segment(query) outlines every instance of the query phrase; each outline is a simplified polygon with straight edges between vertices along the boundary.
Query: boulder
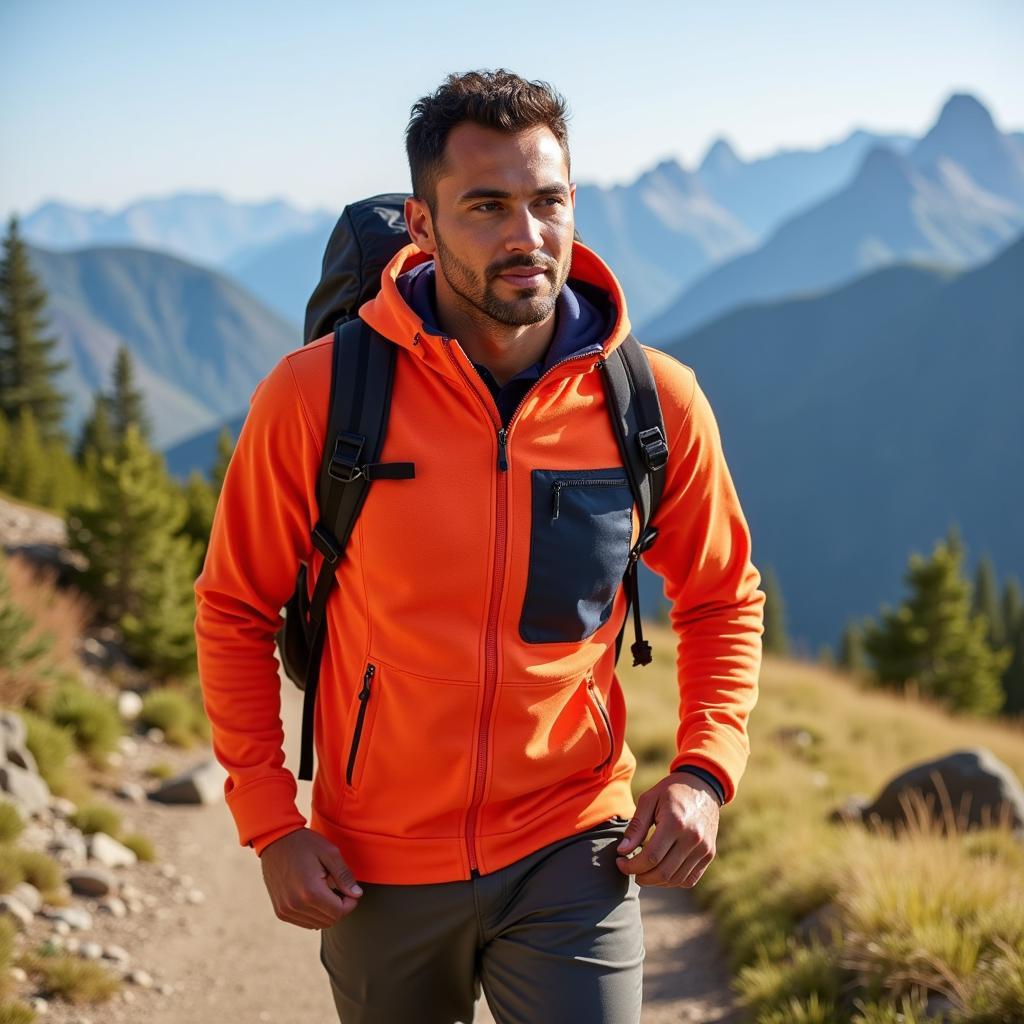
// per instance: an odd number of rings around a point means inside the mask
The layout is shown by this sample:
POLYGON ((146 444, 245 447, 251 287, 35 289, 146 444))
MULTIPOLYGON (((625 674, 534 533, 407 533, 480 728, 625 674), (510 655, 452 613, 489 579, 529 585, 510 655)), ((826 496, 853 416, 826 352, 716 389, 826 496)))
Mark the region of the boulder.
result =
POLYGON ((150 799, 167 804, 213 804, 223 799, 226 772, 216 760, 207 759, 175 777, 168 780, 150 794, 150 799))
POLYGON ((9 893, 0 897, 0 916, 10 917, 21 929, 27 928, 32 921, 34 914, 21 901, 9 893))
POLYGON ((11 891, 10 895, 16 899, 33 914, 37 913, 40 909, 42 905, 42 897, 39 891, 35 886, 28 882, 23 881, 17 884, 11 891))
POLYGON ((1024 789, 1010 768, 986 748, 974 747, 955 751, 941 757, 914 765, 889 781, 874 800, 861 809, 861 819, 866 823, 882 823, 898 830, 915 818, 922 799, 929 813, 943 832, 949 832, 951 824, 956 831, 997 826, 1004 818, 1018 839, 1024 840, 1024 789), (912 797, 910 793, 918 793, 921 797, 912 797))

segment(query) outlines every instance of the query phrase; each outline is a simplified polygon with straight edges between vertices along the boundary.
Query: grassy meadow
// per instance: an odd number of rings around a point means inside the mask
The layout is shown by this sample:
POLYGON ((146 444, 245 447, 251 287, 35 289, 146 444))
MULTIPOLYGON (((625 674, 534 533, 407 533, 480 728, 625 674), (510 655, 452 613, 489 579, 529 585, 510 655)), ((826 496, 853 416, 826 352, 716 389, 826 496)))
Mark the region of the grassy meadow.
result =
MULTIPOLYGON (((890 778, 915 763, 970 746, 985 746, 1024 779, 1024 724, 955 716, 927 700, 872 689, 852 677, 826 666, 766 656, 760 678, 760 696, 750 720, 751 757, 734 801, 723 812, 715 859, 693 891, 698 900, 714 913, 730 956, 736 991, 753 1024, 936 1024, 940 1020, 986 1024, 1018 1024, 1024 1020, 1024 845, 1000 828, 942 835, 922 811, 911 829, 897 834, 829 820, 829 813, 851 795, 875 796, 890 778)), ((637 758, 636 795, 663 777, 674 751, 678 696, 675 678, 675 637, 665 626, 648 628, 656 660, 645 668, 631 668, 627 650, 619 672, 629 708, 628 741, 637 758)))

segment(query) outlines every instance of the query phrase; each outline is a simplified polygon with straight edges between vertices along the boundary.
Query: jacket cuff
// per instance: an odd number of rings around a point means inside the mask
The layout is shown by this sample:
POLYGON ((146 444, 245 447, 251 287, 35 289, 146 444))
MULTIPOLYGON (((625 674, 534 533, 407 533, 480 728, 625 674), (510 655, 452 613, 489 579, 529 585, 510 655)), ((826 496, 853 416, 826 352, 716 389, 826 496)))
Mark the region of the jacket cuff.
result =
POLYGON ((701 767, 695 765, 685 764, 672 769, 675 772, 686 772, 694 775, 702 779, 712 786, 716 794, 720 807, 725 803, 725 788, 718 778, 711 772, 701 767))
POLYGON ((270 843, 288 833, 306 825, 306 819, 299 811, 295 802, 297 787, 293 776, 289 775, 278 775, 252 782, 226 792, 225 798, 236 824, 241 846, 251 846, 258 854, 270 843))

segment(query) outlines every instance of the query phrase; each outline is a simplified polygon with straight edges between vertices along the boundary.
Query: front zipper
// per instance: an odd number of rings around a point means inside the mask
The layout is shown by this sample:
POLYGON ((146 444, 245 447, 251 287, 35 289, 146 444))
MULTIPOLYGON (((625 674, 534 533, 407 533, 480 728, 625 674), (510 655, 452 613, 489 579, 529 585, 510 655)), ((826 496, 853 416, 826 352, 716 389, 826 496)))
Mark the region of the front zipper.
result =
POLYGON ((573 478, 560 478, 553 481, 552 486, 553 497, 552 506, 552 520, 559 518, 560 491, 563 487, 574 486, 608 485, 619 486, 628 485, 628 481, 625 477, 619 478, 606 478, 577 477, 573 478))
MULTIPOLYGON (((475 846, 475 831, 486 776, 488 728, 495 696, 497 677, 497 636, 498 618, 504 581, 507 522, 508 437, 519 413, 527 399, 555 369, 575 359, 594 358, 594 353, 570 355, 558 361, 542 373, 522 397, 509 420, 508 426, 503 425, 499 411, 492 396, 484 397, 451 348, 452 337, 442 335, 441 340, 445 351, 470 390, 477 396, 496 431, 498 450, 496 465, 498 476, 496 495, 496 532, 493 580, 487 624, 484 696, 484 706, 478 734, 478 754, 475 767, 473 794, 467 816, 466 847, 472 876, 479 876, 479 869, 475 846)), ((477 380, 484 383, 476 373, 477 380)))
POLYGON ((367 665, 364 675, 362 688, 358 695, 360 705, 353 732, 346 772, 346 783, 351 787, 355 762, 371 693, 371 683, 375 674, 376 668, 372 663, 367 665))
POLYGON ((588 688, 599 711, 604 723, 608 739, 609 751, 605 758, 592 770, 595 772, 601 771, 609 762, 614 752, 614 737, 609 714, 602 700, 592 677, 588 681, 588 688))

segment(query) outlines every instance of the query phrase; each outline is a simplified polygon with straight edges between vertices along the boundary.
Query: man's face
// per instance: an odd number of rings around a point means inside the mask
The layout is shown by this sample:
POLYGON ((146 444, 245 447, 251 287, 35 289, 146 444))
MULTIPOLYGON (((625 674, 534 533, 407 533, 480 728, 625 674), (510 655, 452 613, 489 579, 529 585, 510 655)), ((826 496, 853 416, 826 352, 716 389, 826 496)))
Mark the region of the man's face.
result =
POLYGON ((427 220, 424 203, 410 221, 411 234, 419 247, 435 255, 435 268, 452 292, 479 314, 508 327, 540 323, 553 312, 558 295, 569 274, 574 228, 575 185, 569 183, 563 152, 554 134, 544 126, 511 135, 466 122, 452 130, 446 142, 445 167, 436 185, 435 214, 427 220))

